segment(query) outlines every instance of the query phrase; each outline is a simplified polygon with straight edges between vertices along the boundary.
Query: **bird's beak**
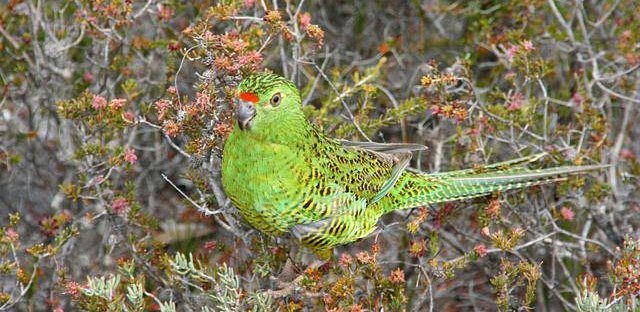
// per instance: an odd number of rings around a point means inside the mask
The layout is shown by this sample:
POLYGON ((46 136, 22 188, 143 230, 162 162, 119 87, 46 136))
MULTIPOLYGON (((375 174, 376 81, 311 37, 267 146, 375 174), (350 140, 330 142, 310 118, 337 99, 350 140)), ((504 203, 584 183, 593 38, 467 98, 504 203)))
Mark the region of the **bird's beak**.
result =
POLYGON ((251 122, 256 114, 256 109, 254 104, 250 102, 242 100, 243 99, 238 99, 236 107, 236 116, 239 126, 241 130, 246 130, 251 126, 251 122))

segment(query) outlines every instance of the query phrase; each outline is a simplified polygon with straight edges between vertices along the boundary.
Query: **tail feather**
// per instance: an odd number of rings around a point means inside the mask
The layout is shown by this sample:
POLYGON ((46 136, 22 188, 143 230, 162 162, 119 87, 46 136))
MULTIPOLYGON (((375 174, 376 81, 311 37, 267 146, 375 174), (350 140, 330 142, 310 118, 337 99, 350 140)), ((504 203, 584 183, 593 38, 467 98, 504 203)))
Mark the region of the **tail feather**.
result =
POLYGON ((447 174, 418 174, 406 172, 399 180, 390 195, 385 207, 386 211, 408 208, 425 205, 477 197, 499 192, 522 188, 565 180, 570 176, 604 168, 608 166, 592 165, 594 166, 568 166, 536 170, 532 170, 524 168, 498 169, 499 167, 489 167, 495 169, 482 173, 475 173, 468 170, 455 171, 447 174))
POLYGON ((467 169, 445 172, 429 174, 430 176, 447 177, 460 176, 464 176, 473 174, 490 173, 504 173, 522 170, 524 165, 536 162, 547 154, 546 152, 532 155, 497 163, 492 164, 484 166, 477 168, 467 169))

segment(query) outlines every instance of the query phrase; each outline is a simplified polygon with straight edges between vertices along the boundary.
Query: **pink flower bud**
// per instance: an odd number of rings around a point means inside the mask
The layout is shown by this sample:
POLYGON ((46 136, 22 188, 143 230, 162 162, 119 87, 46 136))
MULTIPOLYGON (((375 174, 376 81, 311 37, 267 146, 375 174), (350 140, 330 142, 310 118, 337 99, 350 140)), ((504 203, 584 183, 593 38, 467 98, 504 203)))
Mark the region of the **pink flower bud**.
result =
POLYGON ((137 161, 137 157, 134 150, 131 148, 129 148, 125 151, 124 155, 124 159, 131 164, 135 164, 137 161))
POLYGON ((480 244, 476 246, 475 245, 474 251, 480 256, 478 257, 482 257, 486 256, 487 252, 486 246, 484 244, 480 244))
POLYGON ((114 199, 111 204, 111 208, 113 213, 120 215, 124 215, 128 213, 129 209, 129 205, 126 199, 124 198, 121 197, 114 199))
POLYGON ((115 111, 118 110, 123 107, 126 103, 126 99, 118 98, 111 100, 110 104, 110 108, 115 111))
POLYGON ((92 102, 92 106, 95 110, 99 111, 104 109, 107 105, 107 102, 105 98, 99 95, 94 95, 92 102))
POLYGON ((574 217, 574 213, 572 209, 568 207, 562 207, 560 213, 563 219, 567 221, 573 221, 574 217))

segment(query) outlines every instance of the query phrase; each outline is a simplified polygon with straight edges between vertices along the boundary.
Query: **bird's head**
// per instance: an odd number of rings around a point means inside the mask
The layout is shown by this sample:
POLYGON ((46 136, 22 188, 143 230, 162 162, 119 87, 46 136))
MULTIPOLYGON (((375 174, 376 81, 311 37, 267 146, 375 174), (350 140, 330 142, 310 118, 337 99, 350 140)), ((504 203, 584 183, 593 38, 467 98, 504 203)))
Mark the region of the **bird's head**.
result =
POLYGON ((294 127, 301 123, 306 123, 302 110, 300 96, 296 86, 289 80, 277 75, 269 73, 259 73, 245 78, 238 87, 236 113, 239 128, 243 131, 263 135, 267 135, 271 132, 278 131, 282 131, 288 127, 294 127))

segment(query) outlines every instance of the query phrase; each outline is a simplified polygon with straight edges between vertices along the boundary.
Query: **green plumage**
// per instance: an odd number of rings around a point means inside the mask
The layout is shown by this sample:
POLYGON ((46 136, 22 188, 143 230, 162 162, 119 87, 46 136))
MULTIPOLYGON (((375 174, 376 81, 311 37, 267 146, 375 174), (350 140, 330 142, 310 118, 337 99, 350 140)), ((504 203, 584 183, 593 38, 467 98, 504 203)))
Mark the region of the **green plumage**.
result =
POLYGON ((239 87, 240 98, 252 99, 246 93, 257 95, 257 103, 250 103, 255 109, 245 128, 236 125, 226 141, 222 166, 222 180, 225 191, 240 213, 252 226, 265 233, 277 235, 289 232, 318 253, 325 254, 334 246, 355 241, 368 235, 375 230, 379 217, 394 210, 481 196, 497 192, 557 181, 569 175, 599 168, 598 166, 562 167, 539 170, 528 170, 523 166, 538 159, 543 155, 518 159, 476 169, 430 174, 417 174, 404 170, 411 157, 410 151, 417 149, 416 145, 361 143, 345 142, 329 138, 308 123, 303 114, 298 89, 289 81, 274 74, 258 74, 245 79, 239 87))

